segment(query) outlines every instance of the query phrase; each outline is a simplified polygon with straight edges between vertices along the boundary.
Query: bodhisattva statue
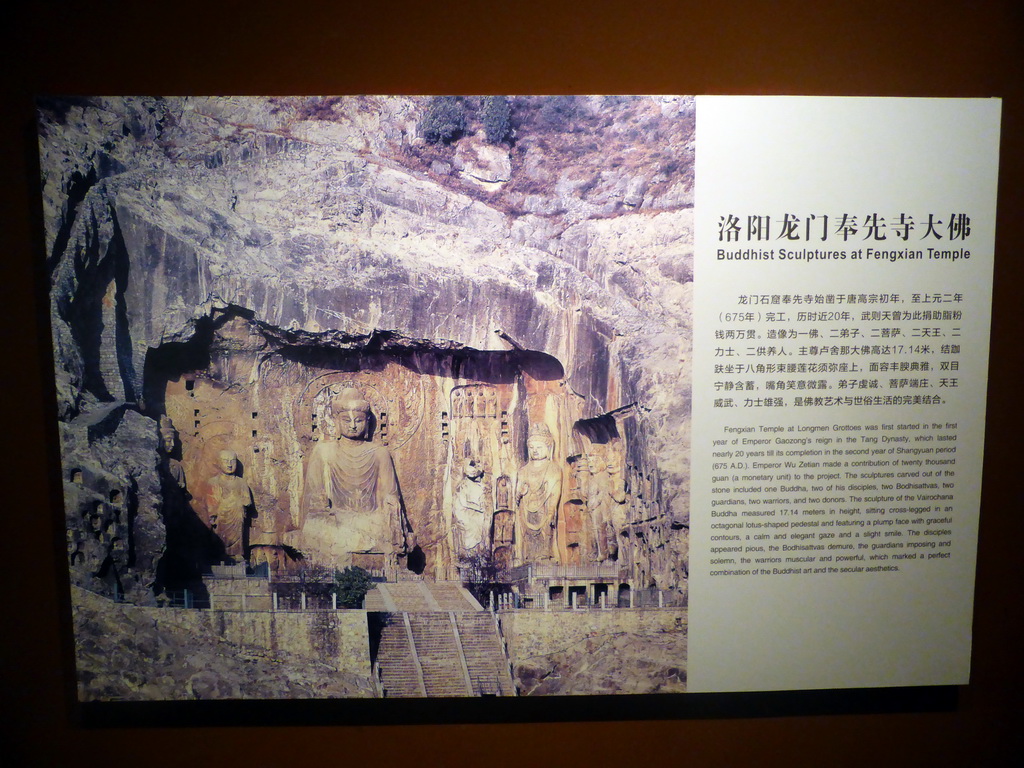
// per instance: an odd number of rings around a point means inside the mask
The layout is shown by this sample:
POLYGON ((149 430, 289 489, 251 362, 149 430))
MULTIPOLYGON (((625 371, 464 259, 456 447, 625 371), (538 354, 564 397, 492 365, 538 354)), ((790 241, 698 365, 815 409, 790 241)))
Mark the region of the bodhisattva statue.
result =
POLYGON ((332 412, 338 431, 337 439, 319 441, 313 449, 306 469, 302 508, 303 517, 302 534, 303 549, 313 559, 343 567, 351 564, 353 553, 380 553, 384 555, 385 576, 395 578, 398 557, 405 555, 415 546, 415 540, 404 515, 398 482, 391 454, 386 447, 368 441, 369 405, 358 391, 347 387, 332 401, 332 412))
POLYGON ((544 561, 557 560, 556 539, 557 513, 561 492, 562 473, 556 462, 552 460, 553 442, 549 431, 544 424, 536 424, 531 426, 527 442, 529 461, 519 469, 517 481, 515 530, 516 540, 516 562, 521 563, 535 563, 544 561))
POLYGON ((161 416, 159 429, 161 441, 161 450, 166 462, 165 466, 170 476, 182 491, 186 491, 186 482, 185 473, 179 461, 172 457, 176 446, 177 432, 170 418, 165 415, 161 416))
POLYGON ((209 526, 220 539, 224 546, 226 556, 240 560, 245 560, 244 544, 245 530, 253 508, 253 500, 251 491, 246 481, 238 475, 238 458, 234 451, 222 450, 218 456, 218 474, 208 480, 208 489, 205 498, 209 526))
POLYGON ((484 470, 477 462, 471 459, 466 459, 462 468, 462 477, 453 500, 452 517, 452 547, 458 562, 472 562, 477 555, 485 555, 490 546, 491 515, 484 509, 485 499, 483 480, 484 470))

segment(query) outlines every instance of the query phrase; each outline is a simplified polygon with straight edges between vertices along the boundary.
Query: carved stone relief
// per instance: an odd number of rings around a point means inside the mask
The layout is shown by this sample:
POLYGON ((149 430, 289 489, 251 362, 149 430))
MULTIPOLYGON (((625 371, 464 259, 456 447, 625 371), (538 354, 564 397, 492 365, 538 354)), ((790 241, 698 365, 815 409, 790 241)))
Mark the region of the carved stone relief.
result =
POLYGON ((502 571, 512 567, 513 557, 514 529, 513 495, 512 480, 508 475, 502 475, 495 481, 495 509, 493 521, 493 554, 495 568, 502 571))
POLYGON ((521 563, 531 563, 559 561, 556 532, 562 487, 562 470, 552 458, 554 442, 546 425, 538 423, 531 426, 527 442, 530 459, 519 469, 515 493, 516 503, 516 562, 521 563))
POLYGON ((423 391, 415 376, 401 374, 396 368, 388 371, 388 375, 367 370, 325 373, 312 379, 303 389, 292 414, 297 435, 314 441, 336 438, 337 431, 331 403, 346 388, 358 390, 369 405, 371 422, 367 425, 372 438, 393 450, 401 449, 419 429, 424 417, 423 391))
POLYGON ((187 490, 186 474, 180 462, 173 457, 177 448, 177 432, 170 418, 165 415, 160 418, 160 426, 161 454, 164 459, 166 472, 182 491, 187 490))
POLYGON ((487 503, 485 475, 483 467, 473 459, 467 459, 463 462, 462 475, 458 482, 453 500, 451 517, 452 547, 457 566, 461 570, 476 567, 492 550, 491 532, 493 515, 487 503))
POLYGON ((246 481, 238 474, 239 464, 237 455, 233 450, 225 449, 218 453, 218 473, 207 480, 204 498, 208 524, 223 545, 225 556, 235 562, 247 560, 248 529, 253 507, 252 493, 246 481))
POLYGON ((513 388, 507 383, 491 384, 468 383, 453 385, 447 395, 443 413, 451 413, 445 441, 445 464, 442 509, 451 511, 445 547, 440 549, 436 578, 456 578, 471 565, 476 569, 493 566, 492 532, 496 510, 497 478, 504 477, 504 489, 508 494, 508 473, 512 465, 511 447, 502 438, 501 410, 514 400, 513 388), (470 534, 470 540, 479 540, 478 544, 465 546, 465 526, 480 528, 480 536, 470 534), (479 505, 480 513, 467 511, 479 505))
MULTIPOLYGON (((627 468, 628 443, 620 425, 627 412, 581 419, 585 401, 547 371, 561 371, 515 350, 503 353, 418 348, 414 351, 274 345, 233 319, 227 342, 214 333, 207 369, 168 371, 164 401, 167 415, 181 430, 181 459, 176 461, 174 436, 164 435, 165 471, 192 498, 191 506, 204 522, 221 502, 213 498, 220 451, 234 451, 241 469, 234 477, 248 486, 252 502, 244 518, 248 527, 241 554, 282 567, 318 562, 340 566, 357 561, 379 563, 391 578, 404 578, 410 569, 434 579, 459 579, 461 562, 485 562, 497 571, 528 562, 579 565, 618 563, 622 579, 663 579, 672 569, 665 544, 671 526, 661 520, 655 483, 638 465, 627 468), (298 562, 281 557, 293 552, 298 562)), ((237 546, 225 540, 225 551, 238 558, 237 546)))

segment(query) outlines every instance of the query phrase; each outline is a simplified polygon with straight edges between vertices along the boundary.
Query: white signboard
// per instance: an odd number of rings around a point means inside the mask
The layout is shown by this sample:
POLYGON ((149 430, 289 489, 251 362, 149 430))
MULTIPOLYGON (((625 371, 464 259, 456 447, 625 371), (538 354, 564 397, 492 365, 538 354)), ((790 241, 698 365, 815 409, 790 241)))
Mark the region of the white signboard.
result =
POLYGON ((1000 104, 999 100, 668 96, 43 98, 39 103, 42 186, 70 583, 80 699, 90 702, 182 699, 511 697, 745 691, 964 684, 968 681, 988 358, 1000 104))
POLYGON ((707 97, 698 99, 691 528, 689 690, 728 691, 967 683, 984 430, 1000 104, 997 100, 707 97))

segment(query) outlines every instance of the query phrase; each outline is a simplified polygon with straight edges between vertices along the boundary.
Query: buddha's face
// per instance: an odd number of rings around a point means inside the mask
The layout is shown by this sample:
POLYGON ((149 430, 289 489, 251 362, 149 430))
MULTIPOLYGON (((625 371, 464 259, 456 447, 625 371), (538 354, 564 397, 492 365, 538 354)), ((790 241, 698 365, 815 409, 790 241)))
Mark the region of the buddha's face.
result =
POLYGON ((162 444, 165 454, 169 456, 173 453, 175 445, 175 437, 170 434, 163 436, 162 440, 162 444))
POLYGON ((224 475, 234 475, 237 469, 237 456, 232 452, 228 451, 224 451, 219 454, 218 461, 218 466, 224 475))
POLYGON ((337 416, 337 425, 339 432, 339 436, 353 440, 358 440, 363 438, 366 433, 368 422, 368 416, 365 410, 357 408, 350 408, 341 411, 337 416))
POLYGON ((548 457, 548 446, 545 440, 538 438, 531 438, 528 442, 528 449, 530 460, 541 460, 548 457))

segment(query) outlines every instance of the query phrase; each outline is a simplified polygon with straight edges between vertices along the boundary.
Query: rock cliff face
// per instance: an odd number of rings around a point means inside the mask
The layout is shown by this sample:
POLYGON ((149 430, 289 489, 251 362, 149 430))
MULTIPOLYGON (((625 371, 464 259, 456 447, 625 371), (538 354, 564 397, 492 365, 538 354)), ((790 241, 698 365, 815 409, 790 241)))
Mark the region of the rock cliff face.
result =
POLYGON ((549 613, 536 611, 502 615, 502 624, 520 696, 678 693, 686 691, 687 626, 685 609, 654 610, 591 612, 587 615, 549 613))
POLYGON ((244 614, 236 612, 174 611, 115 604, 83 590, 73 589, 73 619, 79 639, 76 656, 80 701, 125 701, 247 699, 371 698, 375 695, 369 667, 365 614, 358 612, 291 614, 244 614), (361 648, 342 648, 337 637, 361 638, 361 648))
MULTIPOLYGON (((419 547, 407 566, 440 579, 456 573, 449 518, 463 460, 484 465, 487 507, 497 512, 525 460, 528 425, 545 424, 564 475, 562 503, 615 506, 619 564, 628 564, 635 584, 686 591, 692 275, 692 100, 660 97, 531 97, 512 100, 513 143, 487 145, 468 99, 469 130, 449 145, 429 145, 416 135, 427 99, 353 97, 324 99, 131 98, 45 101, 40 104, 40 152, 72 579, 88 589, 142 603, 202 568, 203 492, 219 450, 233 449, 254 496, 253 544, 302 550, 304 468, 313 444, 335 429, 325 402, 342 387, 356 386, 370 403, 373 435, 393 456, 405 511, 419 547), (178 437, 161 455, 160 417, 172 420, 178 437)), ((568 530, 560 517, 557 557, 568 564, 599 558, 595 531, 568 530)))

